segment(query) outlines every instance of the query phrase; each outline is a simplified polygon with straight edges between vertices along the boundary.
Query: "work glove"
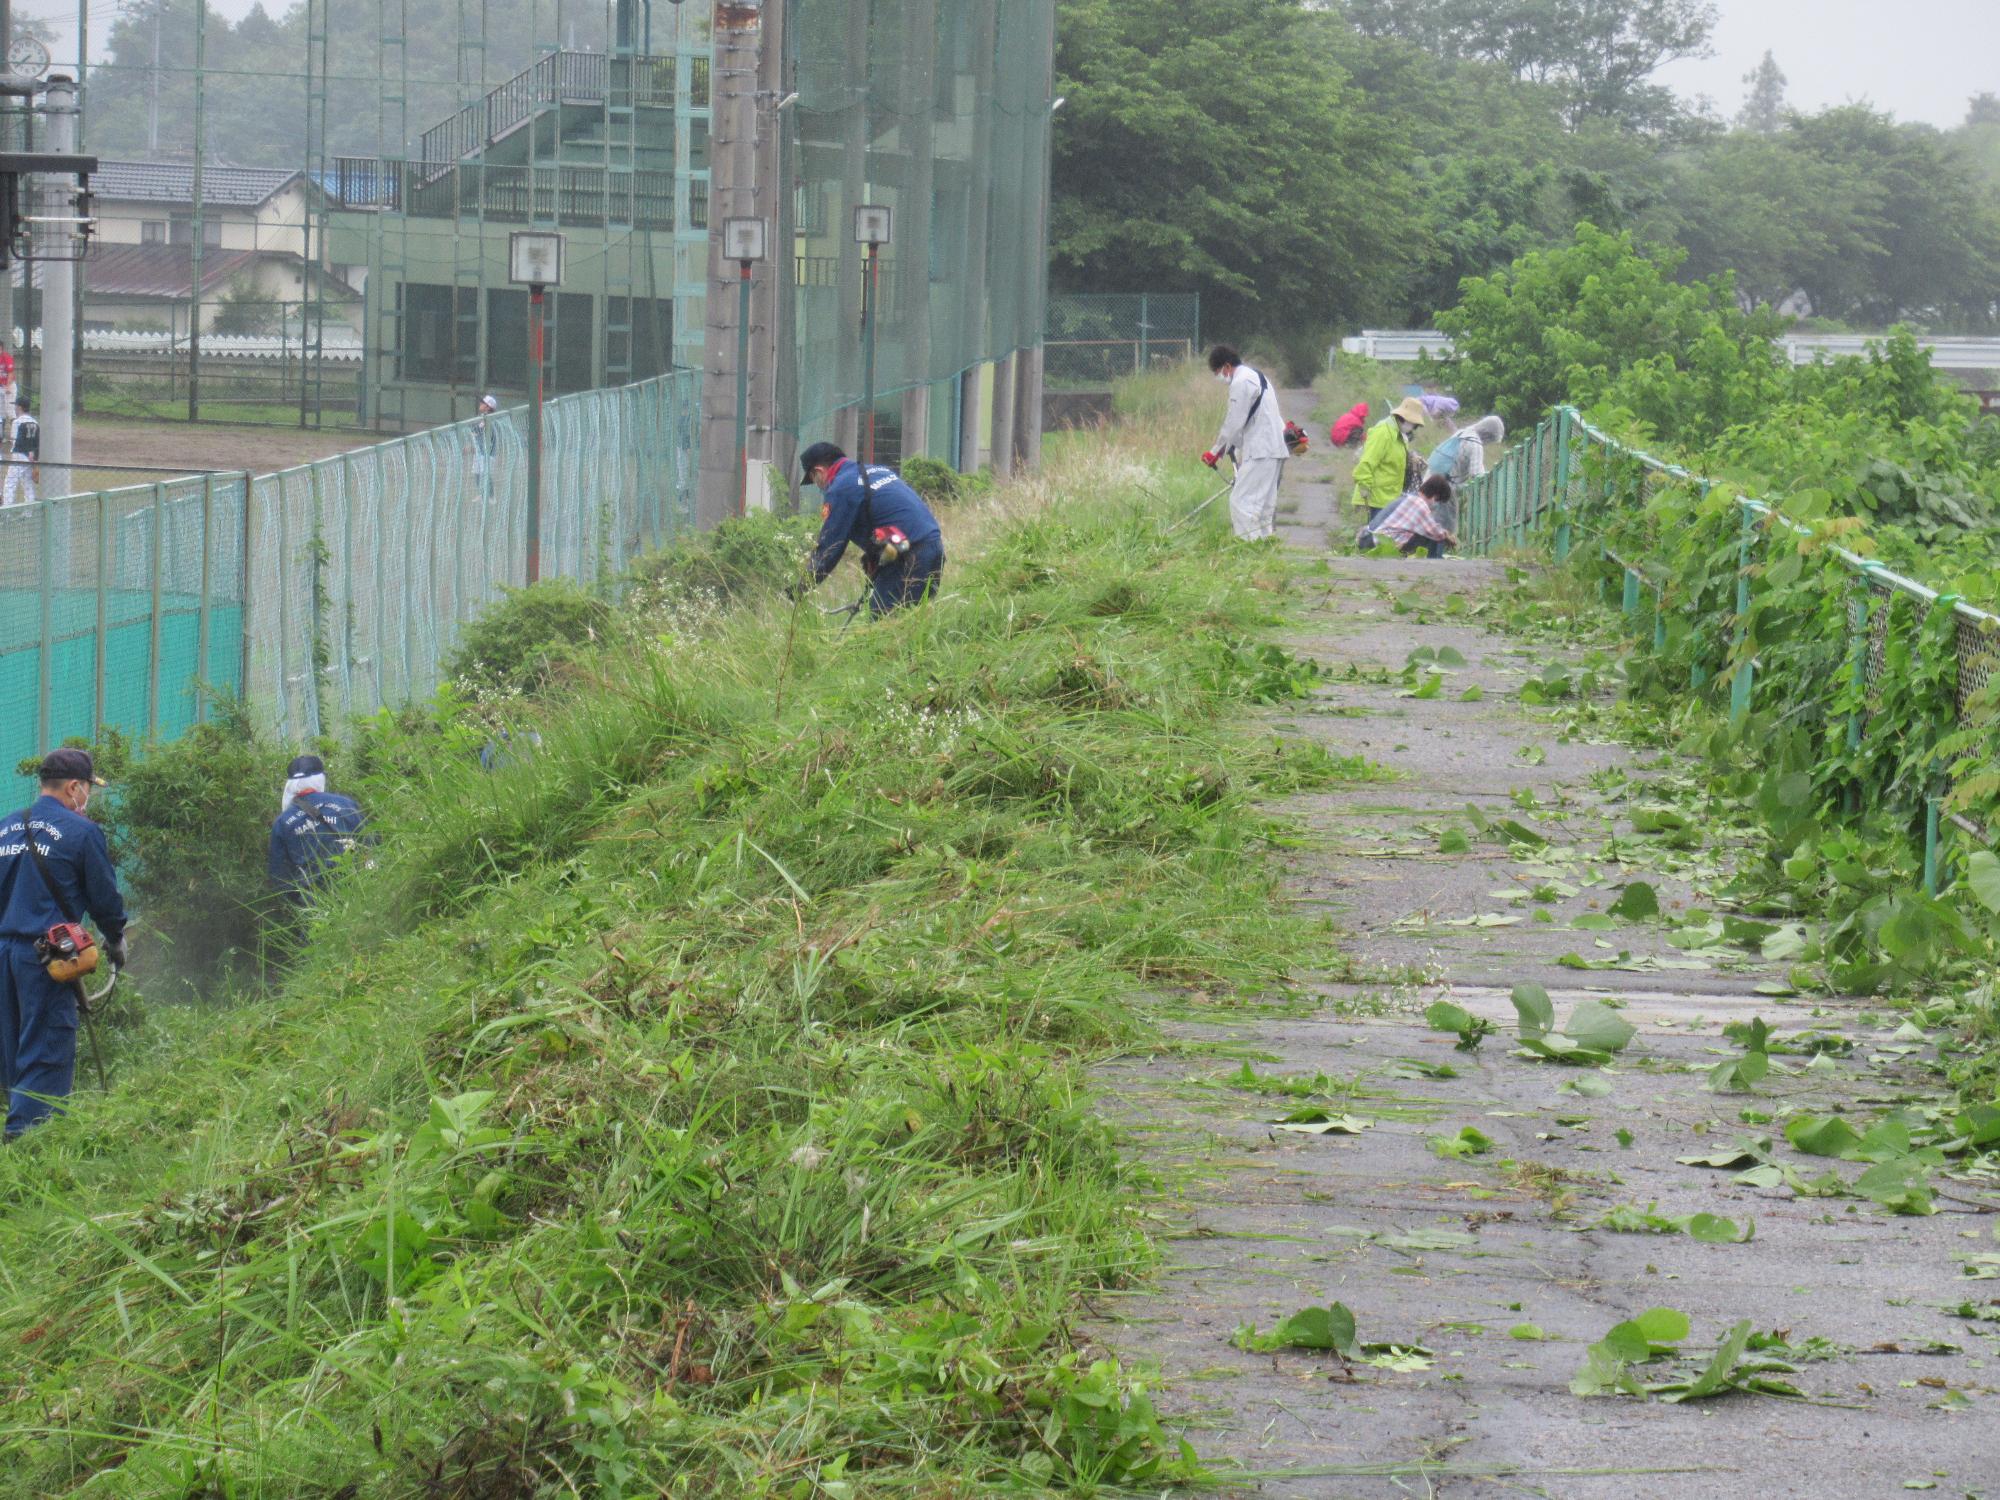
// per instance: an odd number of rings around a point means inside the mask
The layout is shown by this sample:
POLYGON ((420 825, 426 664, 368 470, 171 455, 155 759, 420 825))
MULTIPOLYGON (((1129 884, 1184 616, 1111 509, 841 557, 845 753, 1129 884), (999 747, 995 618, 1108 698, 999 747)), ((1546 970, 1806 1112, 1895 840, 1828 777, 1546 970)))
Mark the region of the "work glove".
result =
POLYGON ((1201 461, 1212 469, 1217 467, 1219 460, 1219 454, 1213 451, 1205 451, 1201 456, 1201 461))
POLYGON ((802 580, 795 580, 785 586, 783 591, 786 598, 792 601, 796 601, 802 598, 808 591, 810 586, 802 580))
POLYGON ((114 968, 122 970, 127 964, 127 948, 125 940, 122 936, 116 940, 108 940, 104 946, 105 955, 114 968))

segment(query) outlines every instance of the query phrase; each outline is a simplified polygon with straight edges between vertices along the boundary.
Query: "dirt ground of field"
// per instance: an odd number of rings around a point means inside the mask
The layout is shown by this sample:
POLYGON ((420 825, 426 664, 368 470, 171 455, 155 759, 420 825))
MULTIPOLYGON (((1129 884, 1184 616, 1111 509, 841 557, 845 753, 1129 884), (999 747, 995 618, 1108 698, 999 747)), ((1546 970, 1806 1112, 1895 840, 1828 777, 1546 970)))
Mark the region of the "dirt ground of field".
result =
POLYGON ((160 471, 156 475, 136 474, 125 477, 134 482, 165 474, 203 470, 245 470, 262 475, 382 440, 379 434, 353 430, 303 430, 295 427, 180 423, 152 420, 85 416, 77 422, 73 453, 79 465, 126 466, 160 471))

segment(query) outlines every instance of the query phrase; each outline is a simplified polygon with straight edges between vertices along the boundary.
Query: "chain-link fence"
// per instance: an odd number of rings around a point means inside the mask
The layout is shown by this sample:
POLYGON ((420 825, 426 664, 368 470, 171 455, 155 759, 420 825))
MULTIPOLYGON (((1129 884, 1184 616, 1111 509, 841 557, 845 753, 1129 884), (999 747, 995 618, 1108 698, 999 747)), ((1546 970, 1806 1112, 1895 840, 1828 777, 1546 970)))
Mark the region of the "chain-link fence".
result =
MULTIPOLYGON (((1992 686, 2000 674, 2000 617, 1918 583, 1813 532, 1764 499, 1732 495, 1733 567, 1696 579, 1673 576, 1630 524, 1664 493, 1675 497, 1657 525, 1689 526, 1718 484, 1604 434, 1567 406, 1553 412, 1460 496, 1460 535, 1467 552, 1489 555, 1510 547, 1548 546, 1561 561, 1575 554, 1601 559, 1603 586, 1618 585, 1620 606, 1638 637, 1685 674, 1687 691, 1726 699, 1732 720, 1745 721, 1768 689, 1815 708, 1817 728, 1861 764, 1869 760, 1869 737, 1903 734, 1881 707, 1892 697, 1901 711, 1942 734, 1992 723, 1992 686), (1830 581, 1808 609, 1772 605, 1771 571, 1810 554, 1832 560, 1830 581)), ((1936 744, 1883 744, 1876 748, 1876 782, 1859 779, 1850 788, 1858 803, 1894 800, 1924 820, 1926 888, 1937 887, 1941 824, 1985 839, 1986 827, 1954 810, 1948 758, 1936 744)))
MULTIPOLYGON (((203 715, 210 693, 240 693, 283 741, 337 731, 355 716, 430 694, 463 624, 526 574, 527 412, 524 407, 363 448, 270 475, 203 474, 0 509, 0 766, 7 769, 59 742, 110 725, 138 739, 171 740, 203 715)), ((692 524, 699 373, 680 371, 640 384, 558 398, 543 409, 542 572, 597 584, 692 524)))
POLYGON ((198 340, 188 335, 189 305, 174 304, 149 327, 141 320, 106 329, 87 328, 80 340, 79 409, 89 414, 326 426, 356 422, 362 359, 360 336, 348 322, 330 316, 323 326, 313 319, 317 309, 304 302, 229 298, 203 301, 194 312, 203 326, 198 340))
POLYGON ((1199 294, 1074 294, 1052 294, 1048 301, 1045 352, 1045 379, 1049 389, 1103 389, 1115 378, 1143 371, 1156 363, 1191 359, 1200 347, 1199 294))

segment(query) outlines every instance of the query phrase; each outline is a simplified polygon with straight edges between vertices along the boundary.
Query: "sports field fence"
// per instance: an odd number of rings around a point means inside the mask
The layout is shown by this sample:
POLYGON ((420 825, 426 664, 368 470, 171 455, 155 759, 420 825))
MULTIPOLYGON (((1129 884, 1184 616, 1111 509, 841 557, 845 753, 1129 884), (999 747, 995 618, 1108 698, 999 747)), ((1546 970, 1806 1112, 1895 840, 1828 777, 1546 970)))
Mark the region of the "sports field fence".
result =
MULTIPOLYGON (((528 509, 526 407, 391 440, 267 475, 209 472, 0 509, 0 768, 11 769, 71 736, 93 737, 106 725, 140 743, 172 740, 207 715, 216 696, 240 695, 281 743, 298 744, 373 712, 432 694, 464 624, 525 576, 528 509)), ((596 586, 693 525, 700 372, 681 370, 641 383, 559 397, 543 407, 541 572, 596 586)))

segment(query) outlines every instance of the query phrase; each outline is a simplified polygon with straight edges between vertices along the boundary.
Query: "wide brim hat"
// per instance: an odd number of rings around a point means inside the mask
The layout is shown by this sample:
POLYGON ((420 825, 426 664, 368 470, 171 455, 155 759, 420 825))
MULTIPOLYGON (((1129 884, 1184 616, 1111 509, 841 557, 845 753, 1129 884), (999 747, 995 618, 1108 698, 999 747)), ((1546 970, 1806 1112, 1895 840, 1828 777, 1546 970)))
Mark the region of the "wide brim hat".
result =
POLYGON ((1420 399, 1415 397, 1406 397, 1394 408, 1392 414, 1416 426, 1426 425, 1427 417, 1425 409, 1420 399))

